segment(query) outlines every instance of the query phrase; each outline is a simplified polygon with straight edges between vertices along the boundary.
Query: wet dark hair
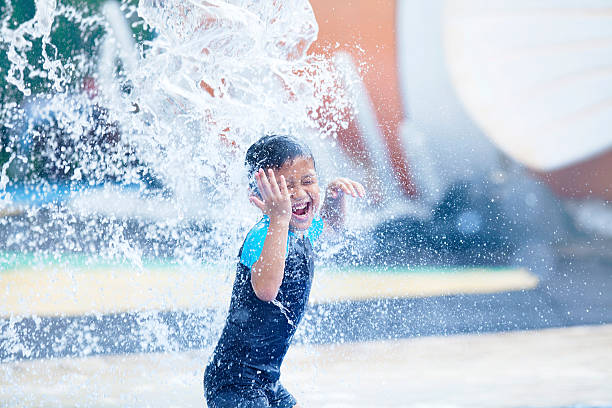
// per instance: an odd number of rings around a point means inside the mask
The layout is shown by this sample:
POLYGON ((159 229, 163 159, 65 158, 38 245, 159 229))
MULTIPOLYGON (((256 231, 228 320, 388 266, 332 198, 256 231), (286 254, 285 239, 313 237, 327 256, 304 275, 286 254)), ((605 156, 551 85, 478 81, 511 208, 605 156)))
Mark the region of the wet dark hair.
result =
POLYGON ((270 168, 277 169, 283 166, 286 162, 294 160, 300 157, 312 159, 314 166, 315 162, 314 157, 309 147, 299 141, 293 137, 285 135, 266 135, 261 138, 250 146, 247 151, 245 161, 249 177, 249 186, 255 192, 257 192, 257 186, 253 175, 261 168, 265 170, 270 168))

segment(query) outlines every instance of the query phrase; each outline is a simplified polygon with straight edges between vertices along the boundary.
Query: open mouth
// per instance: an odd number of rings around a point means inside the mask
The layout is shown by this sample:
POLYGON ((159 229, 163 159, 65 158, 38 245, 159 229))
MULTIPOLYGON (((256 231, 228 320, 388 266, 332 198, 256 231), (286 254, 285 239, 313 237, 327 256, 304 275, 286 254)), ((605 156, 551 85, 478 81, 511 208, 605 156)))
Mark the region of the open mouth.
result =
POLYGON ((307 216, 310 211, 311 203, 309 202, 300 202, 302 203, 297 203, 292 205, 292 215, 297 218, 300 219, 307 217, 307 216))

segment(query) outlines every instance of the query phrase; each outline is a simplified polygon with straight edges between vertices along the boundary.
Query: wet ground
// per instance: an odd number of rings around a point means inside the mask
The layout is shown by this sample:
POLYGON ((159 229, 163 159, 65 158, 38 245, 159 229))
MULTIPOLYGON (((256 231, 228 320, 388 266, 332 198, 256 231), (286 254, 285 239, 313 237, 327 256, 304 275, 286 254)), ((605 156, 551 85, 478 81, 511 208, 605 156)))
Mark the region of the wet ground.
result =
MULTIPOLYGON (((476 335, 436 336, 410 339, 339 344, 293 346, 288 354, 283 369, 283 381, 305 407, 333 408, 358 407, 462 408, 471 407, 612 407, 612 325, 601 325, 476 335)), ((170 354, 157 353, 25 361, 0 364, 0 406, 31 407, 204 407, 201 384, 203 369, 210 350, 200 350, 170 354)))
MULTIPOLYGON (((283 376, 284 383, 306 407, 376 407, 445 408, 480 407, 562 408, 612 407, 612 257, 609 242, 589 246, 584 242, 560 248, 550 275, 542 277, 522 268, 350 271, 338 272, 318 270, 310 309, 301 328, 305 328, 287 356, 283 376)), ((54 267, 24 271, 16 264, 0 273, 3 301, 0 310, 0 407, 203 407, 201 377, 217 332, 207 326, 220 317, 212 306, 229 297, 230 281, 210 292, 203 271, 188 274, 167 268, 153 268, 134 277, 114 268, 65 270, 54 267), (173 353, 161 353, 150 337, 151 333, 162 334, 173 353), (197 294, 214 293, 206 300, 197 294)))

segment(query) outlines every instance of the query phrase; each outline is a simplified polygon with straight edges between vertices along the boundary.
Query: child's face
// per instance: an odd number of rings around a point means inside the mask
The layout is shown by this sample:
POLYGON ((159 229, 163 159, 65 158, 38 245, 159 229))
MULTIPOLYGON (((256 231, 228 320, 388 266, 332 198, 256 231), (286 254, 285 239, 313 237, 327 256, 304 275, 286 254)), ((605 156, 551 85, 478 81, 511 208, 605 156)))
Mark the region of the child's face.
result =
POLYGON ((292 205, 292 214, 289 225, 290 229, 296 231, 302 231, 309 228, 313 220, 315 212, 317 211, 320 203, 320 197, 318 181, 313 161, 309 158, 299 157, 293 160, 285 162, 275 173, 277 181, 280 182, 280 175, 284 176, 291 199, 292 205))

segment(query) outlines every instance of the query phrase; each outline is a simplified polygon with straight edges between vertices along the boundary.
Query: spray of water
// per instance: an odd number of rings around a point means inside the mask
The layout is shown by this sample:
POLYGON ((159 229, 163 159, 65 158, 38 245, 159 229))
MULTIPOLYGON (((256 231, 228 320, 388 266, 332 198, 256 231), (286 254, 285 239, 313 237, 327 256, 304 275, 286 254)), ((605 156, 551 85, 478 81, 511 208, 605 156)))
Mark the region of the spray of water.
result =
MULTIPOLYGON (((6 2, 1 21, 1 51, 6 54, 8 88, 14 91, 5 93, 1 114, 3 144, 0 180, 0 210, 11 215, 0 218, 3 265, 23 264, 39 271, 52 263, 58 276, 70 270, 76 259, 84 265, 110 264, 129 268, 134 273, 147 274, 147 265, 161 258, 187 271, 206 263, 215 264, 219 283, 227 284, 242 235, 258 215, 246 198, 246 176, 242 165, 245 149, 265 133, 290 133, 307 140, 333 139, 338 129, 347 125, 352 106, 329 59, 307 53, 319 30, 311 7, 306 0, 254 2, 238 0, 141 0, 138 5, 126 0, 121 4, 108 3, 99 9, 76 7, 58 0, 35 0, 35 16, 21 22, 15 20, 16 3, 6 2), (55 33, 68 24, 83 43, 93 45, 67 53, 55 33), (123 21, 145 34, 137 42, 123 21)), ((85 322, 75 318, 53 350, 38 350, 18 336, 32 318, 15 316, 3 323, 0 341, 11 348, 2 358, 56 356, 76 347, 84 354, 119 351, 122 347, 95 336, 106 322, 104 316, 93 316, 85 322)), ((141 350, 173 349, 182 347, 171 338, 182 330, 168 331, 163 315, 138 315, 141 350)), ((209 337, 219 319, 213 324, 194 323, 192 336, 209 337)), ((201 287, 202 294, 215 292, 217 287, 201 287)))

